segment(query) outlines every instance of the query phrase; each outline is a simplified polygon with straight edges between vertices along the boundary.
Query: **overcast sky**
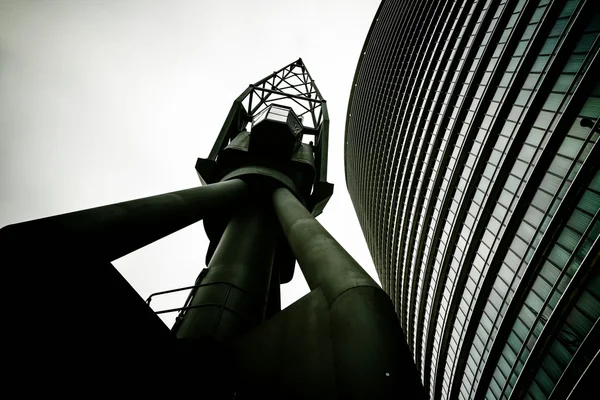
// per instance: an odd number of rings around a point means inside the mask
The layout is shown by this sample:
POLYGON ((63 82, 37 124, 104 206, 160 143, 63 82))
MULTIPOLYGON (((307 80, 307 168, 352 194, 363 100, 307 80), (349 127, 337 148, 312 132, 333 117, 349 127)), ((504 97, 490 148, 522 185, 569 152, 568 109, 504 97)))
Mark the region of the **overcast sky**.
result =
MULTIPOLYGON (((319 220, 347 250, 378 281, 344 181, 343 156, 344 123, 350 89, 359 54, 380 1, 223 1, 128 1, 8 1, 0 0, 0 226, 43 217, 187 188, 200 185, 194 167, 197 157, 207 157, 232 103, 247 86, 302 56, 328 105, 331 119, 328 180, 335 184, 335 194, 319 220)), ((115 265, 144 299, 152 292, 191 285, 204 264, 207 241, 201 222, 115 261, 115 265)), ((281 287, 284 307, 309 291, 298 268, 293 281, 281 287)), ((156 308, 181 306, 182 296, 156 300, 156 308)))

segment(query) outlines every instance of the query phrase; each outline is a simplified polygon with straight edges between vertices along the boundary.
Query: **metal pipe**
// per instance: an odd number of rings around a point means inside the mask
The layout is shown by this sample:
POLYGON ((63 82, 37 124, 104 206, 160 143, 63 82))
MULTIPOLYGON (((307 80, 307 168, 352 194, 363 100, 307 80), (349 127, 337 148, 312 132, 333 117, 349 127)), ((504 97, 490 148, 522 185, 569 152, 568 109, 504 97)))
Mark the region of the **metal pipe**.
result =
POLYGON ((68 257, 73 258, 84 255, 88 259, 110 262, 187 226, 209 215, 228 210, 248 193, 247 185, 241 179, 233 179, 229 181, 103 206, 6 226, 0 230, 0 244, 7 248, 34 244, 45 257, 50 255, 63 258, 68 257))
POLYGON ((315 298, 322 296, 327 303, 329 331, 327 335, 332 340, 332 354, 335 361, 335 380, 340 398, 356 399, 369 398, 393 398, 405 392, 411 398, 426 398, 414 363, 392 303, 388 296, 326 230, 286 188, 279 188, 274 191, 273 200, 276 214, 299 265, 315 298))
POLYGON ((307 210, 287 188, 279 188, 274 191, 273 200, 276 214, 286 237, 310 288, 314 289, 318 287, 322 288, 327 299, 331 302, 341 293, 353 287, 366 286, 380 288, 377 284, 329 233, 307 210))
POLYGON ((176 333, 179 338, 198 339, 209 337, 224 343, 244 333, 264 321, 276 243, 275 237, 276 229, 271 205, 267 202, 262 204, 251 202, 242 205, 228 224, 210 261, 207 272, 190 303, 190 308, 183 317, 176 333))

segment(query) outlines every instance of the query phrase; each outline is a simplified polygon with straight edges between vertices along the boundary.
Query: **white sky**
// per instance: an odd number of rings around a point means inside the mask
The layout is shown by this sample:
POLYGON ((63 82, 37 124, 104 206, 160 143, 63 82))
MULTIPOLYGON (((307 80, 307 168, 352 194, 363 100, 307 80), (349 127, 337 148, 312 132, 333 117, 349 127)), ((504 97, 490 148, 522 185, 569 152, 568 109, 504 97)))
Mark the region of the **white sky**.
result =
MULTIPOLYGON (((209 1, 0 1, 0 226, 32 219, 178 190, 200 185, 194 167, 196 159, 208 155, 232 103, 247 86, 302 56, 328 105, 331 120, 328 181, 335 183, 335 193, 319 221, 379 283, 345 185, 343 161, 344 125, 349 93, 358 57, 379 1, 209 1)), ((113 263, 143 298, 156 291, 191 285, 202 267, 208 242, 200 222, 120 259, 113 263)), ((282 304, 286 306, 309 291, 298 267, 293 282, 282 286, 282 304)), ((155 308, 181 306, 186 294, 154 301, 155 308)))

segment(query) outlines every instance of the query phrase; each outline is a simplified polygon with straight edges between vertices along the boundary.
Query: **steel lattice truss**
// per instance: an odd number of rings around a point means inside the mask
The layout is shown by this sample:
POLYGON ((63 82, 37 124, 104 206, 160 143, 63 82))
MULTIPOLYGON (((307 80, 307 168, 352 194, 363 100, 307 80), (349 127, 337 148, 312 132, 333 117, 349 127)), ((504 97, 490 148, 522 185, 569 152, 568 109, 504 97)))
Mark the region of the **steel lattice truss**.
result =
MULTIPOLYGON (((302 60, 298 59, 254 84, 250 85, 234 102, 216 141, 207 159, 211 162, 215 162, 220 152, 241 132, 245 130, 250 131, 253 118, 270 105, 274 104, 290 107, 302 120, 303 128, 303 134, 309 140, 312 135, 313 148, 318 180, 325 184, 327 172, 327 159, 329 120, 327 105, 302 60)), ((212 168, 201 165, 201 169, 212 168)), ((203 171, 204 175, 209 176, 209 172, 203 171)))
POLYGON ((315 83, 301 59, 295 61, 252 85, 241 100, 250 118, 258 114, 270 104, 286 105, 292 108, 298 116, 302 118, 305 128, 319 129, 326 113, 323 99, 315 83))

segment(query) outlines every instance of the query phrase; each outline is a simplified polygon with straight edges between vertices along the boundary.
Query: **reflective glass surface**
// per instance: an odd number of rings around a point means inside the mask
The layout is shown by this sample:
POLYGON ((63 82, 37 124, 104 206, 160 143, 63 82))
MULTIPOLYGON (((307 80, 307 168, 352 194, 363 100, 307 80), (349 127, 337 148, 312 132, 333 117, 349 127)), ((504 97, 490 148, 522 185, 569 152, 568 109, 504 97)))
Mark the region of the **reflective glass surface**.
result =
MULTIPOLYGON (((569 188, 583 169, 598 138, 580 123, 586 113, 592 124, 598 111, 593 94, 576 88, 589 69, 590 56, 598 50, 592 3, 574 0, 439 2, 408 1, 404 2, 383 2, 364 47, 353 85, 346 127, 346 175, 348 187, 384 290, 390 295, 429 396, 472 398, 482 381, 479 393, 495 399, 510 394, 543 332, 545 318, 550 318, 577 272, 568 273, 571 258, 583 249, 583 240, 593 233, 590 206, 579 205, 569 188), (508 308, 516 293, 525 291, 520 284, 531 259, 539 259, 538 248, 550 249, 518 304, 508 308), (554 217, 562 211, 561 204, 574 201, 554 246, 546 236, 547 229, 557 229, 554 217), (502 342, 495 343, 499 330, 509 332, 502 342)), ((531 393, 547 393, 545 383, 535 380, 531 385, 531 393)), ((556 367, 539 373, 556 382, 556 367)), ((561 349, 553 357, 566 357, 561 349)))

